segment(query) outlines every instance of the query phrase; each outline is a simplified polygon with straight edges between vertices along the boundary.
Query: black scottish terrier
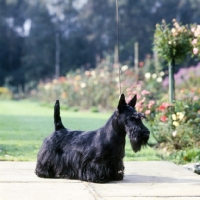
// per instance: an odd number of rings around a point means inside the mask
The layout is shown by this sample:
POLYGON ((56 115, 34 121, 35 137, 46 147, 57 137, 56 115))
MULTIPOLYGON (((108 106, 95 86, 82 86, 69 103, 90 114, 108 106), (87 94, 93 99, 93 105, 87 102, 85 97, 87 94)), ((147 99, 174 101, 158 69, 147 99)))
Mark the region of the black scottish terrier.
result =
POLYGON ((141 113, 136 112, 135 108, 136 100, 136 95, 127 105, 124 94, 122 94, 117 108, 104 126, 94 131, 73 131, 65 128, 62 123, 60 115, 60 111, 59 100, 56 101, 54 109, 54 114, 55 132, 45 139, 38 154, 36 170, 35 171, 39 177, 48 178, 59 178, 80 179, 80 180, 98 183, 105 183, 111 181, 115 181, 122 180, 124 175, 124 168, 123 161, 125 145, 125 140, 126 134, 128 134, 133 151, 138 152, 141 148, 141 146, 146 145, 149 137, 150 131, 143 125, 141 118, 145 116, 141 113))

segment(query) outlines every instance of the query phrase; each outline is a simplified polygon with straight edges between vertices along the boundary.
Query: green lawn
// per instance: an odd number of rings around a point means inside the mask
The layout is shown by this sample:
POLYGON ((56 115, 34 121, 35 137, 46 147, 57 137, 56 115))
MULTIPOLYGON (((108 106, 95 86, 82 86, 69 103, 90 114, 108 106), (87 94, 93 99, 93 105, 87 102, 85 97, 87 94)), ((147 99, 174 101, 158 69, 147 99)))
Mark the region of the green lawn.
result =
MULTIPOLYGON (((54 129, 53 118, 53 107, 51 108, 44 107, 35 102, 27 101, 0 101, 0 160, 25 161, 31 161, 35 160, 40 147, 44 138, 50 134, 54 129)), ((111 113, 100 113, 78 112, 74 112, 61 110, 61 114, 63 123, 67 128, 79 130, 93 130, 98 128, 105 124, 111 113)), ((125 160, 161 160, 161 158, 156 151, 149 147, 144 148, 140 152, 135 154, 131 149, 128 139, 127 138, 126 151, 126 155, 125 160)), ((150 138, 150 142, 154 139, 150 138)))

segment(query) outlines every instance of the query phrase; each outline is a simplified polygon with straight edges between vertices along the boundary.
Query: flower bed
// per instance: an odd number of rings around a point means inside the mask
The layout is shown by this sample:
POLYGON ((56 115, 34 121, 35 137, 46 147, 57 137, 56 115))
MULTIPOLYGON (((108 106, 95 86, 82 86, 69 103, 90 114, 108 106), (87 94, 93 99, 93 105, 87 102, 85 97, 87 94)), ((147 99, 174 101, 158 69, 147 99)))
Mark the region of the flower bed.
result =
MULTIPOLYGON (((184 76, 184 79, 179 78, 183 81, 177 81, 176 90, 177 96, 179 100, 172 104, 167 103, 167 90, 165 76, 165 72, 154 73, 152 74, 148 72, 144 73, 141 69, 139 81, 133 69, 126 66, 122 66, 122 73, 121 77, 122 83, 122 92, 125 93, 127 100, 131 99, 136 93, 138 99, 136 107, 137 111, 142 112, 146 114, 149 125, 151 129, 151 133, 154 137, 156 141, 155 147, 164 150, 166 154, 171 156, 171 160, 175 158, 176 162, 182 163, 190 161, 195 161, 199 159, 199 155, 198 151, 200 144, 200 108, 199 71, 197 71, 200 65, 186 69, 181 69, 174 77, 178 77, 184 76)), ((94 69, 83 71, 79 70, 75 72, 68 73, 66 77, 61 77, 57 80, 55 79, 46 83, 42 82, 38 85, 38 89, 33 92, 33 96, 47 103, 54 103, 56 99, 62 100, 62 106, 67 109, 72 108, 75 110, 82 109, 91 109, 95 112, 105 110, 111 110, 115 109, 118 102, 119 90, 119 85, 118 70, 117 66, 105 65, 94 69)))

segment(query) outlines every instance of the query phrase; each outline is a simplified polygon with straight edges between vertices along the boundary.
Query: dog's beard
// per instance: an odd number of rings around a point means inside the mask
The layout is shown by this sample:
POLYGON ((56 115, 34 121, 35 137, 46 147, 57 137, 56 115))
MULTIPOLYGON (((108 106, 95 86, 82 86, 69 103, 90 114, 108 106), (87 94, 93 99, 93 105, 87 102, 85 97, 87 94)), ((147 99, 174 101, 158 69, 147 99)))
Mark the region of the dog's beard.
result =
POLYGON ((135 153, 139 151, 140 151, 142 144, 142 143, 135 138, 131 139, 130 138, 130 142, 132 149, 135 153))
POLYGON ((146 146, 148 141, 149 137, 144 137, 139 133, 132 133, 132 131, 128 131, 127 133, 130 140, 130 143, 133 151, 136 152, 140 151, 142 146, 146 146))

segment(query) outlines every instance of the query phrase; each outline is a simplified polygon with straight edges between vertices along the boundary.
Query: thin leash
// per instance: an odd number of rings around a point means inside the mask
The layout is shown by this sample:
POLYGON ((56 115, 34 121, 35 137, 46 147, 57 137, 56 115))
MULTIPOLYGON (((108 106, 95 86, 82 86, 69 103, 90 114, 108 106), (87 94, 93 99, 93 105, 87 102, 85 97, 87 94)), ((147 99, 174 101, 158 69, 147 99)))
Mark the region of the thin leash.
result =
POLYGON ((119 69, 119 84, 120 96, 121 94, 121 89, 122 91, 121 86, 121 68, 119 60, 120 60, 119 49, 119 13, 118 0, 116 0, 116 18, 117 32, 117 49, 118 63, 117 62, 119 69))

